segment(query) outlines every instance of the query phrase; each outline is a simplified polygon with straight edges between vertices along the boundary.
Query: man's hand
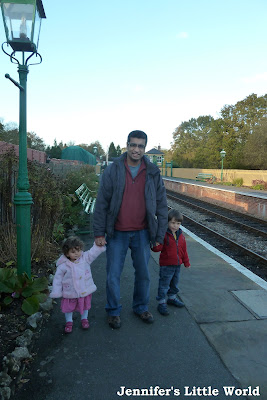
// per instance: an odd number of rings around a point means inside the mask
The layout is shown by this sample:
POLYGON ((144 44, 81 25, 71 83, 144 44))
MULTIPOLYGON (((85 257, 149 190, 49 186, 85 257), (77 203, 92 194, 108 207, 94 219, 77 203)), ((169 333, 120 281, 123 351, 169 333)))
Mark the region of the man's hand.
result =
POLYGON ((106 245, 107 242, 106 241, 104 236, 102 237, 95 238, 95 243, 96 245, 101 247, 106 245))

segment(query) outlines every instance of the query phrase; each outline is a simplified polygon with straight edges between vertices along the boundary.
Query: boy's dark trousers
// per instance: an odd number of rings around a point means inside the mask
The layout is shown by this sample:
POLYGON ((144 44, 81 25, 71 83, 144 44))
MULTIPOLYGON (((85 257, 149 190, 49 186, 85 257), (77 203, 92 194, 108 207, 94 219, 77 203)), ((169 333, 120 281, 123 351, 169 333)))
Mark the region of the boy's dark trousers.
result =
POLYGON ((179 292, 178 285, 179 281, 180 269, 181 265, 177 266, 160 266, 159 279, 158 295, 156 299, 157 299, 159 303, 165 303, 166 301, 166 297, 170 299, 172 299, 176 298, 176 294, 179 292))

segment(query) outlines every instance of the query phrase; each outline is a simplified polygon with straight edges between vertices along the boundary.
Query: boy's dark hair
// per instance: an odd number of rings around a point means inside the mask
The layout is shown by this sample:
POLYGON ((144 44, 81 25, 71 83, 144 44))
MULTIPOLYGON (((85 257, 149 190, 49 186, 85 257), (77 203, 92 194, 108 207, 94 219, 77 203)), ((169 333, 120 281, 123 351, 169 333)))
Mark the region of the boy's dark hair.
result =
POLYGON ((135 130, 135 131, 130 132, 127 139, 127 143, 130 143, 130 139, 133 138, 144 139, 145 141, 145 146, 147 143, 147 136, 145 132, 139 130, 135 130))
POLYGON ((84 244, 78 237, 74 236, 70 236, 63 242, 62 249, 63 254, 66 256, 69 251, 69 250, 74 248, 77 250, 83 250, 84 244))
POLYGON ((175 209, 171 209, 168 214, 168 222, 174 218, 177 222, 181 222, 182 224, 183 219, 183 215, 177 210, 175 209))

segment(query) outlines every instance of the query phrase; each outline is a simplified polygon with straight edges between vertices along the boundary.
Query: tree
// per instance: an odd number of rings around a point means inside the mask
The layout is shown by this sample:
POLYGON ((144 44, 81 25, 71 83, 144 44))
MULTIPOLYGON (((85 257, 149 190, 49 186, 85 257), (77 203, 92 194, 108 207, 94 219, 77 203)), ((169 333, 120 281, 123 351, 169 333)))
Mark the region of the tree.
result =
POLYGON ((115 146, 113 142, 112 141, 109 147, 108 154, 108 158, 111 159, 114 157, 117 157, 117 152, 115 146))
POLYGON ((61 155, 63 147, 63 143, 61 141, 58 145, 56 139, 54 139, 54 144, 51 148, 49 145, 46 149, 46 154, 51 158, 61 159, 61 155))
POLYGON ((45 151, 46 147, 46 146, 43 140, 39 137, 33 132, 29 132, 28 134, 27 132, 27 144, 28 148, 29 148, 41 151, 45 151))
POLYGON ((86 144, 79 144, 79 147, 81 147, 87 151, 94 155, 95 154, 94 149, 95 145, 97 148, 97 155, 98 157, 106 155, 99 141, 95 141, 88 145, 86 144))
POLYGON ((122 153, 122 151, 119 145, 118 145, 116 149, 117 157, 119 157, 122 153))
POLYGON ((266 115, 267 109, 267 94, 258 98, 256 94, 252 94, 233 105, 227 105, 222 108, 221 113, 224 123, 225 130, 224 133, 224 148, 228 155, 226 165, 229 168, 244 168, 243 162, 242 164, 244 147, 250 136, 261 119, 266 115))
MULTIPOLYGON (((12 144, 19 145, 19 130, 16 124, 14 123, 10 123, 5 125, 2 123, 0 123, 0 141, 4 141, 12 144)), ((32 132, 27 132, 27 147, 33 149, 35 149, 41 151, 45 151, 46 146, 44 142, 36 133, 32 132)))
POLYGON ((198 119, 193 118, 186 122, 182 122, 173 134, 174 140, 172 147, 173 159, 179 166, 184 167, 194 167, 194 163, 195 157, 199 147, 203 148, 207 140, 209 132, 211 128, 211 123, 215 120, 210 116, 201 116, 197 118, 198 119))
POLYGON ((243 150, 243 156, 242 161, 245 167, 252 169, 260 169, 267 170, 267 156, 266 158, 267 150, 267 118, 263 118, 260 122, 255 128, 253 133, 251 134, 246 143, 243 150))
POLYGON ((0 139, 2 134, 3 136, 4 132, 4 125, 0 119, 0 139))
POLYGON ((1 132, 0 130, 0 140, 5 142, 17 145, 19 144, 19 131, 17 127, 16 128, 14 124, 11 126, 12 125, 6 126, 8 125, 2 125, 3 127, 1 132))
MULTIPOLYGON (((185 121, 180 124, 173 134, 174 140, 171 150, 173 154, 173 159, 180 167, 213 168, 217 168, 220 164, 220 152, 223 148, 227 154, 224 163, 225 168, 245 168, 249 165, 253 170, 253 162, 248 155, 247 157, 249 146, 256 147, 256 138, 264 144, 264 128, 258 128, 262 123, 267 114, 267 94, 258 98, 256 94, 252 94, 234 105, 225 105, 221 111, 221 117, 216 120, 209 116, 202 116, 185 121)), ((255 156, 254 161, 255 168, 266 164, 262 161, 256 162, 255 156)))

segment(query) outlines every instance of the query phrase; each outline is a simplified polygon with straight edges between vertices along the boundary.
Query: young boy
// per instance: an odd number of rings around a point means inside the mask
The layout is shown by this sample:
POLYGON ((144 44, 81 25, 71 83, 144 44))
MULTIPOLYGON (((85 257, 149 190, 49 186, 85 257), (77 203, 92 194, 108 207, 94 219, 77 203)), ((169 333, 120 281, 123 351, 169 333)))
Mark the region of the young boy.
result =
POLYGON ((180 269, 182 262, 186 268, 190 267, 189 257, 188 256, 185 238, 180 227, 183 220, 183 217, 181 213, 175 209, 171 209, 168 214, 168 228, 164 239, 164 243, 152 248, 152 251, 157 252, 161 251, 159 260, 160 266, 159 281, 158 294, 157 299, 159 303, 157 308, 160 314, 165 316, 170 314, 168 310, 167 304, 178 307, 183 307, 184 303, 177 298, 176 295, 179 290, 178 288, 180 269), (167 296, 167 303, 166 305, 166 294, 167 296))

